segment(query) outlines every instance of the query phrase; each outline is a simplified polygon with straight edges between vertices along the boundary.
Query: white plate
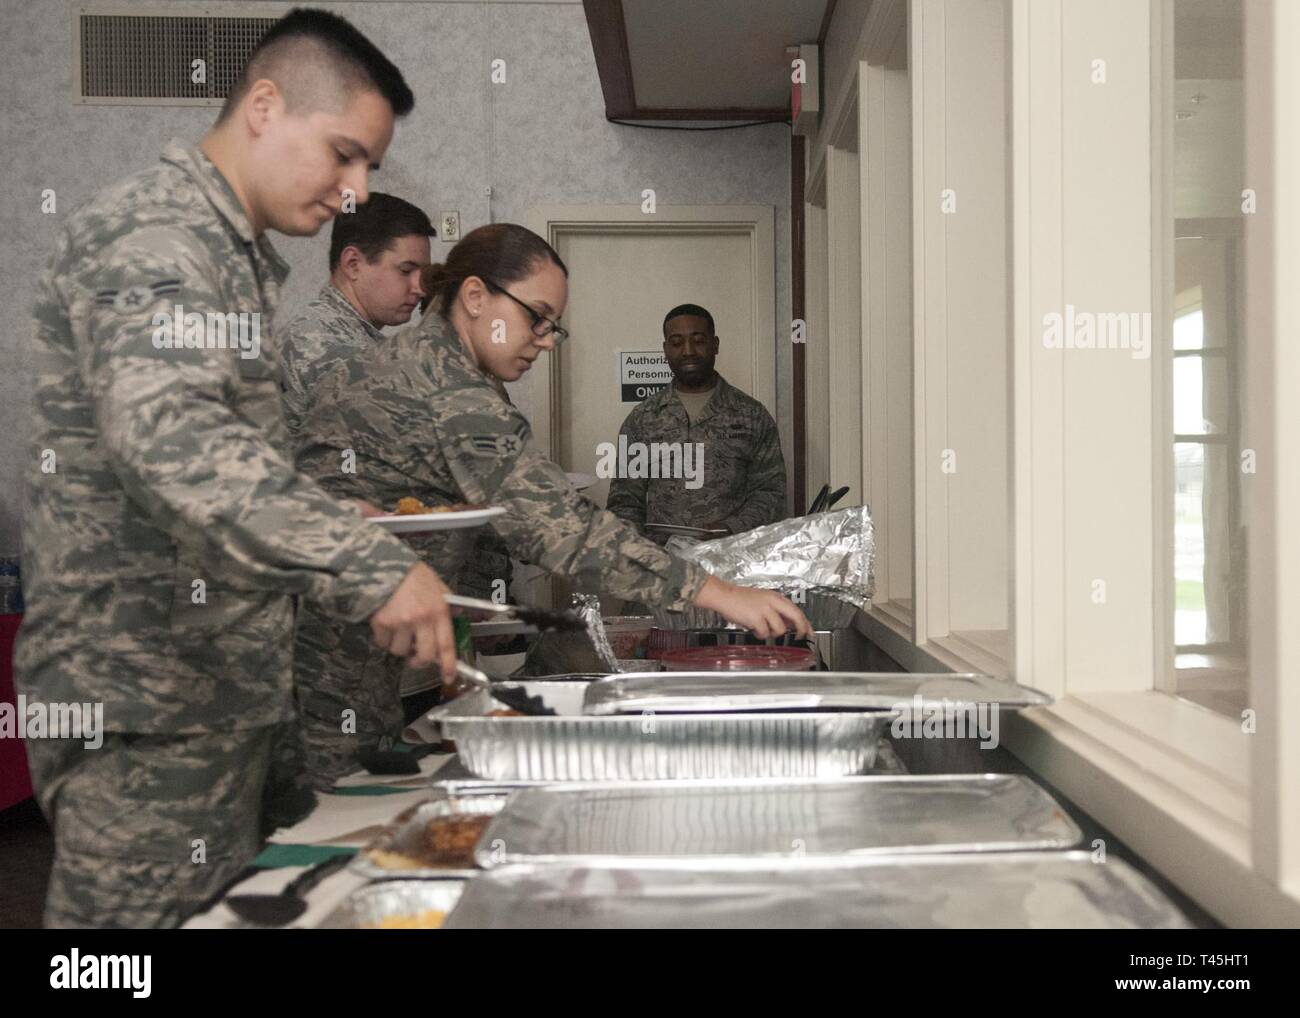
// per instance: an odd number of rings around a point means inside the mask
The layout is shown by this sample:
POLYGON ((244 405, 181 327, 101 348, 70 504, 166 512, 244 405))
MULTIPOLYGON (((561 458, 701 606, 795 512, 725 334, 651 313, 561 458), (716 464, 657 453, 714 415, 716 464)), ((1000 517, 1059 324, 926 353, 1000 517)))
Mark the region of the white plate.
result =
POLYGON ((371 522, 376 523, 393 533, 427 532, 478 527, 506 513, 505 507, 495 506, 480 509, 423 514, 401 515, 389 515, 369 518, 371 522))
POLYGON ((596 478, 591 474, 570 472, 566 474, 573 491, 582 491, 593 486, 596 482, 596 478))

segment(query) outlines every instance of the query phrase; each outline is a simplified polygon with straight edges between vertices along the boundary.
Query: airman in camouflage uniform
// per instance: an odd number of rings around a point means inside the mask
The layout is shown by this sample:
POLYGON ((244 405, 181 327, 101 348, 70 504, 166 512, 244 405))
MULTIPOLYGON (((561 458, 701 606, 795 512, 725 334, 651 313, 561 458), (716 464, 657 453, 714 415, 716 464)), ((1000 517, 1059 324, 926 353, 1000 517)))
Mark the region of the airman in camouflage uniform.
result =
POLYGON ((283 357, 283 410, 291 441, 296 440, 304 414, 312 401, 314 390, 323 378, 339 368, 344 370, 356 354, 374 344, 386 341, 384 331, 363 318, 332 283, 326 284, 298 316, 276 331, 283 357))
MULTIPOLYGON (((697 527, 717 526, 737 533, 780 520, 785 516, 786 474, 776 426, 765 407, 718 376, 713 395, 695 420, 691 420, 674 384, 648 397, 629 414, 620 431, 620 442, 649 446, 653 443, 703 444, 702 486, 691 489, 687 478, 674 477, 615 477, 611 482, 606 503, 607 510, 641 529, 649 522, 697 527)), ((648 532, 661 542, 672 534, 648 532)))
POLYGON ((416 560, 412 551, 292 469, 280 407, 280 363, 268 324, 288 269, 268 242, 256 234, 230 185, 201 151, 171 143, 160 166, 105 189, 64 224, 35 309, 33 467, 28 478, 23 561, 29 605, 17 650, 18 688, 35 701, 103 704, 106 737, 100 750, 69 739, 28 740, 27 748, 41 805, 54 822, 56 856, 47 905, 47 925, 174 925, 251 860, 264 833, 310 805, 311 793, 278 767, 294 759, 291 655, 295 594, 330 616, 360 622, 386 603, 416 560), (258 315, 257 343, 231 350, 167 342, 158 322, 179 305, 188 313, 258 315))
MULTIPOLYGON (((431 311, 415 326, 357 356, 351 370, 334 372, 318 389, 299 436, 298 467, 340 498, 360 499, 391 509, 400 498, 413 495, 427 504, 492 503, 508 510, 492 524, 515 556, 599 589, 673 610, 686 608, 703 586, 708 574, 637 535, 630 527, 572 491, 565 473, 531 445, 531 429, 525 418, 498 394, 492 378, 478 367, 448 322, 431 311)), ((368 648, 363 628, 331 620, 308 606, 300 619, 295 664, 302 697, 326 709, 303 710, 314 770, 319 786, 327 787, 349 766, 346 741, 338 738, 338 710, 386 696, 392 724, 400 724, 394 677, 368 648), (328 746, 342 742, 339 752, 331 753, 328 746)), ((423 559, 435 563, 453 589, 477 537, 474 530, 451 530, 422 535, 414 543, 423 559)))

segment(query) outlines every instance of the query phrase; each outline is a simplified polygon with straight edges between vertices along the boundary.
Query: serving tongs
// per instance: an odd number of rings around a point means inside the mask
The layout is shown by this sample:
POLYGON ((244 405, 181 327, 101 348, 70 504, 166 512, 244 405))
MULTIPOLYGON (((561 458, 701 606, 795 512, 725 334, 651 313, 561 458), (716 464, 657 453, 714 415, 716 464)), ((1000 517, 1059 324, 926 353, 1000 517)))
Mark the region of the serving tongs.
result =
POLYGON ((491 681, 486 674, 462 661, 458 661, 456 671, 459 678, 489 693, 493 698, 525 716, 556 716, 556 710, 546 707, 541 697, 527 694, 522 688, 503 688, 498 684, 491 681))
POLYGON ((831 492, 829 484, 824 484, 808 510, 808 516, 828 511, 850 491, 849 486, 844 486, 831 492))
POLYGON ((454 594, 447 594, 444 599, 450 605, 509 618, 522 623, 534 626, 540 631, 583 632, 587 627, 586 621, 576 612, 569 610, 553 610, 521 605, 501 604, 491 601, 454 594))

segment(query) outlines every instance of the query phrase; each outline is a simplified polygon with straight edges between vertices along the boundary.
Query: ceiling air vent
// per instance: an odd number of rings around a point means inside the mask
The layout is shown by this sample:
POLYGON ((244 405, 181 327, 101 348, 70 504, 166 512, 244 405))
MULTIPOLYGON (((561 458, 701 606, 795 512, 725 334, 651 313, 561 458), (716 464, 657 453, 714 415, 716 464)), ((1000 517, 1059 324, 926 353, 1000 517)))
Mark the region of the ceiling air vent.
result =
POLYGON ((220 106, 256 44, 277 18, 209 15, 210 7, 199 11, 155 8, 150 5, 111 5, 76 8, 73 34, 76 53, 75 101, 84 104, 119 104, 173 106, 220 106))

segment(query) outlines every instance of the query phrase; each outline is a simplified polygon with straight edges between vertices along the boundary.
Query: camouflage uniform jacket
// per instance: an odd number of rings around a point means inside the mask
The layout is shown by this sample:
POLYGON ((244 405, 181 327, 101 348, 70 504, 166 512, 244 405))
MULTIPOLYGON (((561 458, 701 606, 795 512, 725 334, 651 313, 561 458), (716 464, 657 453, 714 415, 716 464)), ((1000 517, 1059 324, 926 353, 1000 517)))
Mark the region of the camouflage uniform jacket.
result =
POLYGON ((785 517, 786 474, 776 426, 765 406, 729 384, 719 374, 715 393, 695 422, 691 422, 673 384, 646 399, 629 414, 620 430, 620 442, 650 446, 655 443, 703 444, 702 486, 692 490, 686 478, 633 478, 617 476, 611 481, 606 509, 640 528, 650 522, 700 527, 719 522, 735 534, 785 517))
POLYGON ((24 693, 46 701, 103 702, 105 731, 176 734, 266 726, 292 717, 293 595, 301 595, 342 619, 363 620, 386 601, 415 560, 410 550, 293 470, 280 408, 279 362, 268 328, 254 333, 255 324, 269 319, 288 269, 266 240, 257 237, 230 186, 202 152, 171 142, 159 166, 104 189, 63 224, 35 308, 32 450, 27 483, 23 560, 29 607, 18 645, 18 679, 24 693), (201 314, 192 344, 172 346, 162 318, 177 307, 201 314), (238 319, 217 330, 214 318, 246 312, 243 349, 213 349, 238 319))
POLYGON ((276 337, 281 353, 284 416, 291 440, 296 439, 304 415, 311 401, 313 392, 325 375, 334 370, 346 370, 354 354, 386 339, 382 330, 365 320, 332 283, 328 283, 303 311, 285 326, 276 328, 276 337))
MULTIPOLYGON (((489 377, 478 368, 452 328, 432 312, 385 342, 361 354, 353 371, 333 373, 319 386, 299 437, 297 465, 340 498, 358 498, 391 510, 402 496, 416 496, 429 505, 488 503, 505 507, 508 513, 492 522, 515 556, 620 596, 667 608, 685 608, 699 591, 707 575, 637 535, 630 527, 572 491, 565 473, 533 447, 528 421, 496 392, 489 377)), ((416 544, 421 556, 435 566, 453 589, 475 539, 474 529, 424 534, 416 544)))

